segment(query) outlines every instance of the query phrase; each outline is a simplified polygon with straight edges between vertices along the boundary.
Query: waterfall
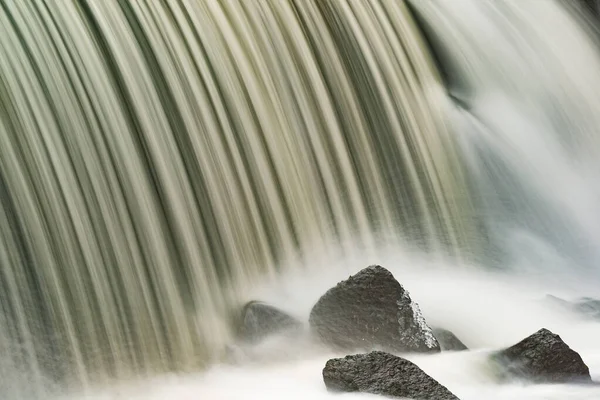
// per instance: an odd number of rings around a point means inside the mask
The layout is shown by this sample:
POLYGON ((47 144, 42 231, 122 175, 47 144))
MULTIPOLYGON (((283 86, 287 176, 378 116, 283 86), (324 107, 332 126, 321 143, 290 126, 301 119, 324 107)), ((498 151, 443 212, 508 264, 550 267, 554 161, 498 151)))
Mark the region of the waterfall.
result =
POLYGON ((446 73, 448 91, 455 100, 454 120, 464 160, 477 187, 476 192, 490 240, 514 258, 527 254, 528 259, 515 262, 530 268, 541 263, 547 271, 559 257, 565 261, 558 268, 573 265, 598 275, 600 224, 600 193, 596 177, 600 169, 600 120, 598 91, 600 87, 600 63, 597 26, 589 26, 577 8, 577 1, 519 1, 437 0, 412 3, 446 73))
POLYGON ((377 245, 379 235, 459 258, 474 252, 479 231, 474 222, 471 185, 450 124, 451 103, 420 32, 404 1, 362 1, 280 0, 266 1, 166 0, 144 1, 112 0, 32 1, 0 0, 0 353, 10 355, 12 366, 30 370, 37 380, 50 373, 61 379, 84 381, 161 371, 194 369, 218 355, 228 337, 227 315, 236 304, 236 286, 276 272, 282 260, 330 250, 332 243, 340 243, 344 255, 377 245))
MULTIPOLYGON (((220 358, 232 337, 230 318, 244 300, 243 289, 293 268, 309 268, 312 256, 356 258, 387 245, 453 260, 452 264, 567 272, 572 267, 597 278, 600 255, 600 192, 596 177, 600 168, 600 81, 599 30, 577 4, 569 1, 481 0, 0 0, 0 381, 0 392, 13 375, 25 376, 33 394, 16 398, 43 396, 46 380, 78 386, 172 371, 195 371, 220 358)), ((597 1, 581 0, 586 7, 597 10, 597 1)))

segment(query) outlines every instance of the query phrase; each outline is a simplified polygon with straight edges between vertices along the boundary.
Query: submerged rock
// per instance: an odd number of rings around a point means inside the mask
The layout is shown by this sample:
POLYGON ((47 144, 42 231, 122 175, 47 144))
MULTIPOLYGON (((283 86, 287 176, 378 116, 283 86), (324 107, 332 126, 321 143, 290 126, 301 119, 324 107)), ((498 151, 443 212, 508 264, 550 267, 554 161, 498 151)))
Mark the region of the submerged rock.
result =
POLYGON ((589 369, 578 353, 573 350, 557 335, 546 329, 541 329, 515 345, 492 355, 493 359, 500 364, 506 378, 522 378, 539 383, 570 383, 574 382, 587 383, 591 382, 589 369))
POLYGON ((568 301, 553 295, 548 294, 545 299, 546 301, 554 306, 555 306, 567 309, 571 308, 572 304, 568 301))
POLYGON ((561 308, 565 310, 579 315, 585 318, 600 320, 600 300, 588 297, 583 297, 573 301, 568 301, 552 295, 547 295, 546 300, 553 305, 561 308))
POLYGON ((347 356, 344 358, 332 359, 327 362, 323 372, 323 379, 328 390, 346 392, 358 392, 379 394, 390 397, 414 399, 455 400, 459 399, 445 387, 428 375, 412 362, 385 352, 375 351, 370 353, 347 356))
POLYGON ((338 350, 370 349, 382 349, 394 352, 440 352, 440 347, 430 328, 427 324, 417 304, 411 300, 409 294, 387 269, 377 265, 364 269, 348 279, 339 283, 323 295, 312 309, 309 320, 311 327, 324 343, 338 350))
POLYGON ((460 340, 456 336, 453 332, 442 328, 437 327, 432 329, 433 333, 435 337, 438 341, 440 345, 442 351, 459 351, 468 350, 467 346, 460 340))
POLYGON ((588 297, 584 297, 579 299, 579 300, 575 302, 575 309, 581 314, 588 317, 598 320, 600 320, 600 300, 588 297))
POLYGON ((257 301, 251 301, 244 306, 242 313, 239 329, 239 335, 242 340, 253 343, 257 342, 270 335, 287 332, 294 332, 299 331, 302 327, 301 322, 283 311, 277 308, 265 303, 257 301))

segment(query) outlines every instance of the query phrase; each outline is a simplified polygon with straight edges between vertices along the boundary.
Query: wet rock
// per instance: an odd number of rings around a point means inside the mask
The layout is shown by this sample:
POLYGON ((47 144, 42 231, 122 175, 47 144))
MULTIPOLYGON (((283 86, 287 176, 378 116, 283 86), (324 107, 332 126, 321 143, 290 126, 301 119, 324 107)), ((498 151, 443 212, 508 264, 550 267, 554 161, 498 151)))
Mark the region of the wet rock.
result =
POLYGON ((385 352, 375 351, 370 353, 347 356, 344 358, 332 359, 327 362, 323 372, 323 377, 326 387, 331 391, 372 393, 397 398, 420 399, 455 400, 459 399, 445 387, 428 375, 412 362, 385 352))
POLYGON ((353 350, 358 349, 371 350, 376 349, 397 352, 440 352, 440 347, 417 304, 412 301, 409 294, 387 269, 376 265, 364 269, 348 279, 339 283, 323 295, 312 309, 309 320, 312 329, 324 343, 338 350, 353 350))
POLYGON ((239 329, 239 335, 241 339, 248 342, 255 343, 263 339, 268 336, 279 333, 290 333, 299 331, 302 327, 301 322, 283 311, 277 308, 265 303, 257 301, 251 301, 244 306, 242 313, 239 329))
POLYGON ((432 328, 432 330, 435 337, 438 341, 440 345, 442 351, 459 351, 468 350, 467 346, 459 339, 458 339, 454 333, 448 330, 438 327, 432 328))
POLYGON ((504 378, 520 378, 539 383, 591 383, 591 377, 588 368, 578 353, 573 350, 557 335, 546 329, 540 330, 514 345, 491 356, 502 367, 504 378))

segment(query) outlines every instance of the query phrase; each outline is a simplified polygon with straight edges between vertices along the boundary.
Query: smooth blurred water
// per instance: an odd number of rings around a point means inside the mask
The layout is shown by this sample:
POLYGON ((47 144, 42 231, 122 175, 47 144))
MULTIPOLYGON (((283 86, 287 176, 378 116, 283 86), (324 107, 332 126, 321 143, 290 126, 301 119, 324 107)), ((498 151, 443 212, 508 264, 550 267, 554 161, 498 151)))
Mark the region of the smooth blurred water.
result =
MULTIPOLYGON (((429 324, 444 327, 453 331, 471 350, 464 352, 447 352, 436 355, 403 355, 414 362, 463 400, 560 399, 588 400, 600 398, 600 388, 571 385, 534 385, 523 383, 499 384, 486 358, 490 351, 514 344, 543 326, 552 330, 581 355, 589 367, 593 378, 600 381, 600 322, 586 320, 557 308, 543 298, 549 293, 568 298, 597 293, 598 281, 586 281, 585 276, 572 275, 569 281, 555 275, 523 273, 519 276, 479 271, 457 271, 456 266, 388 250, 381 252, 378 258, 405 286, 420 304, 429 324)), ((335 354, 322 348, 307 338, 303 340, 274 337, 253 347, 239 348, 235 360, 219 364, 200 374, 163 376, 146 381, 118 385, 86 394, 72 394, 59 398, 68 400, 161 399, 185 400, 198 398, 216 400, 333 399, 337 398, 358 399, 378 398, 371 395, 327 393, 321 373, 327 359, 346 354, 335 354)), ((360 269, 371 257, 357 259, 314 261, 312 273, 288 275, 254 291, 251 297, 268 300, 306 322, 311 305, 326 288, 360 269), (318 273, 324 265, 328 266, 325 274, 318 273)))
POLYGON ((74 385, 168 371, 193 371, 206 366, 221 351, 230 332, 226 317, 237 304, 240 284, 260 280, 284 268, 283 260, 315 251, 353 253, 354 249, 339 244, 354 241, 373 247, 380 231, 433 252, 444 250, 459 256, 479 246, 472 233, 471 207, 465 175, 443 110, 450 104, 422 36, 405 2, 292 0, 268 1, 157 0, 153 1, 89 0, 67 1, 6 1, 0 2, 0 178, 0 346, 41 385, 47 372, 74 385))
POLYGON ((548 292, 564 297, 599 296, 600 266, 600 74, 598 31, 569 4, 558 0, 258 1, 12 1, 0 2, 0 80, 0 394, 12 400, 55 397, 79 398, 236 398, 327 397, 319 373, 329 354, 307 339, 291 345, 279 337, 254 349, 234 348, 234 365, 220 363, 231 340, 230 317, 242 301, 267 299, 306 320, 311 306, 329 286, 370 263, 380 263, 390 268, 420 303, 430 322, 453 330, 474 352, 411 358, 462 398, 599 398, 596 387, 496 385, 483 360, 487 351, 511 344, 544 326, 562 335, 598 373, 598 326, 539 303, 548 292), (203 374, 161 376, 168 371, 199 371, 203 374), (65 386, 85 393, 64 393, 65 386))

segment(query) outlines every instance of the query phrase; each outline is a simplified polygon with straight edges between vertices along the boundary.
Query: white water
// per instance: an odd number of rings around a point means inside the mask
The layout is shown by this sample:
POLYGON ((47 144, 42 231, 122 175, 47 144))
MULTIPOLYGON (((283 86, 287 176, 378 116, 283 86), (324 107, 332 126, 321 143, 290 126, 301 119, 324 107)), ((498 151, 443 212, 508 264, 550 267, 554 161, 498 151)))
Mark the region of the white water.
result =
MULTIPOLYGON (((511 265, 503 265, 511 275, 503 275, 479 272, 480 267, 476 267, 467 272, 449 262, 432 262, 406 256, 405 252, 398 250, 381 253, 365 252, 371 256, 344 262, 314 261, 302 266, 289 265, 286 270, 295 272, 258 288, 248 287, 241 297, 265 299, 292 312, 305 320, 313 303, 332 284, 372 262, 381 263, 392 270, 419 303, 429 322, 453 330, 473 351, 466 353, 409 357, 462 399, 600 399, 600 389, 571 386, 559 386, 501 385, 495 382, 484 360, 488 351, 512 344, 541 327, 549 328, 562 336, 565 341, 581 354, 596 379, 600 379, 600 324, 587 322, 546 307, 540 301, 547 292, 568 298, 586 295, 597 296, 600 251, 600 222, 598 206, 597 164, 599 147, 597 129, 600 124, 600 102, 598 97, 600 61, 593 39, 584 34, 584 30, 553 1, 528 1, 484 2, 480 0, 461 0, 462 7, 455 7, 455 2, 441 1, 418 1, 414 2, 435 28, 436 34, 446 39, 445 50, 453 57, 461 72, 459 76, 465 93, 453 91, 469 108, 468 112, 457 107, 458 121, 466 126, 457 132, 466 134, 464 156, 469 159, 471 172, 477 181, 479 191, 485 205, 485 223, 494 236, 494 243, 510 255, 511 265)), ((137 217, 137 226, 158 228, 146 230, 157 234, 140 243, 127 243, 120 234, 106 235, 106 241, 110 246, 88 240, 87 230, 77 231, 66 228, 64 232, 31 241, 38 250, 37 258, 46 262, 52 261, 52 267, 35 269, 44 283, 55 282, 57 298, 62 299, 61 279, 45 277, 52 271, 72 271, 65 266, 73 266, 73 273, 66 274, 82 300, 72 304, 73 312, 64 309, 65 325, 85 328, 82 336, 91 343, 103 343, 101 338, 93 339, 98 332, 97 321, 87 307, 82 307, 90 293, 86 279, 78 275, 81 255, 71 254, 73 242, 95 243, 99 250, 117 249, 116 256, 126 267, 121 270, 128 276, 132 265, 137 265, 141 271, 142 262, 131 263, 129 259, 136 260, 138 247, 140 254, 149 253, 149 259, 156 263, 153 270, 160 272, 157 282, 165 290, 159 301, 169 306, 161 310, 144 307, 146 299, 138 298, 140 306, 135 308, 138 321, 127 329, 137 332, 144 350, 129 357, 144 365, 147 357, 163 360, 164 350, 174 345, 178 358, 192 362, 197 360, 189 350, 189 343, 199 338, 215 338, 206 343, 220 342, 227 331, 215 322, 200 324, 204 335, 193 332, 194 324, 187 320, 179 295, 183 290, 175 284, 181 264, 165 243, 174 239, 164 233, 163 224, 151 222, 163 218, 156 201, 151 213, 137 217), (50 252, 42 244, 54 235, 66 241, 58 247, 60 251, 50 252), (163 335, 156 328, 158 320, 164 320, 172 332, 163 335), (54 254, 61 254, 68 263, 52 259, 54 254), (147 319, 140 317, 146 309, 150 309, 147 319), (154 327, 156 338, 152 337, 150 328, 154 327), (164 268, 172 264, 178 268, 164 268)), ((273 399, 340 398, 326 392, 321 377, 321 370, 326 360, 333 355, 307 342, 289 342, 279 339, 268 342, 257 348, 238 350, 237 362, 233 364, 217 364, 205 373, 193 375, 165 376, 135 383, 116 384, 83 394, 77 393, 62 394, 54 397, 70 400, 149 399, 251 399, 268 400, 273 399)), ((295 227, 301 226, 309 238, 328 238, 334 220, 340 222, 341 238, 350 235, 348 219, 364 225, 365 213, 353 203, 359 203, 357 194, 344 206, 333 207, 334 214, 327 218, 307 219, 306 215, 319 216, 327 214, 324 204, 318 202, 313 206, 312 200, 326 193, 334 197, 336 204, 344 204, 349 198, 342 198, 341 180, 331 174, 325 189, 317 187, 313 190, 305 190, 316 182, 315 162, 304 159, 305 150, 282 152, 291 136, 281 135, 280 132, 305 131, 302 121, 318 122, 311 116, 329 107, 315 105, 315 112, 307 112, 308 117, 300 116, 292 120, 289 113, 279 112, 273 117, 265 110, 265 120, 275 120, 274 128, 267 131, 280 171, 289 171, 283 180, 288 183, 293 173, 301 175, 296 185, 290 185, 285 195, 299 210, 293 219, 295 227), (292 168, 288 161, 299 156, 298 166, 306 163, 312 168, 292 168), (350 214, 355 207, 359 209, 353 219, 350 214)), ((202 302, 211 302, 210 292, 221 292, 221 288, 211 276, 211 272, 197 268, 197 261, 209 253, 210 245, 201 246, 205 251, 197 249, 204 234, 200 228, 190 225, 190 221, 198 220, 197 207, 185 207, 187 200, 198 184, 196 179, 181 182, 179 189, 167 192, 173 197, 176 211, 188 210, 190 216, 177 213, 175 226, 187 240, 189 270, 197 284, 190 292, 202 302)), ((232 249, 224 249, 222 254, 230 254, 242 277, 241 268, 257 249, 271 246, 264 237, 252 230, 244 230, 234 223, 239 218, 244 220, 251 214, 239 211, 245 209, 237 203, 242 197, 228 194, 234 185, 227 185, 227 180, 221 179, 222 168, 216 168, 212 181, 223 183, 223 191, 212 201, 223 214, 231 215, 231 224, 225 224, 226 237, 231 237, 232 249)), ((148 179, 139 182, 138 175, 145 175, 146 170, 141 161, 130 159, 136 148, 127 141, 127 135, 116 135, 116 145, 124 155, 120 172, 127 171, 128 181, 135 182, 138 192, 133 198, 147 201, 152 198, 152 189, 148 179)), ((373 211, 384 223, 391 223, 385 205, 389 202, 394 205, 399 199, 386 197, 378 192, 380 175, 376 171, 369 154, 364 174, 369 185, 365 191, 374 201, 373 211)), ((128 359, 127 340, 121 340, 121 326, 116 320, 133 322, 117 312, 117 306, 107 302, 103 314, 108 317, 100 325, 116 334, 105 340, 122 351, 114 351, 115 359, 128 359)), ((158 155, 157 160, 165 163, 164 180, 171 185, 179 181, 178 155, 174 154, 173 145, 162 146, 152 129, 144 130, 158 155)), ((98 129, 98 136, 102 136, 104 131, 124 133, 127 117, 117 118, 125 107, 112 95, 96 107, 107 110, 102 120, 110 129, 98 129)), ((146 99, 150 106, 141 101, 139 107, 144 109, 144 125, 154 126, 154 117, 160 119, 160 126, 166 127, 167 114, 157 92, 155 97, 146 99), (150 111, 159 111, 155 117, 150 111)), ((73 171, 66 167, 70 171, 64 181, 48 182, 53 192, 68 186, 69 200, 84 204, 78 199, 90 191, 66 185, 85 169, 73 171)), ((344 114, 344 119, 356 117, 348 124, 354 129, 360 125, 359 148, 367 148, 362 142, 369 143, 371 130, 363 127, 363 119, 377 110, 374 106, 366 111, 364 116, 353 111, 344 114)), ((376 60, 389 67, 390 82, 396 82, 397 61, 389 60, 390 54, 384 47, 376 49, 376 56, 365 57, 370 60, 369 67, 378 73, 376 60)), ((28 212, 29 203, 21 201, 16 203, 21 211, 18 215, 26 216, 30 232, 40 235, 45 231, 39 224, 42 219, 34 207, 28 212)), ((37 88, 33 83, 34 70, 16 68, 11 65, 9 69, 31 85, 30 91, 12 90, 25 98, 36 98, 37 88)), ((127 66, 126 70, 156 70, 138 60, 134 69, 129 61, 130 52, 121 49, 116 35, 108 34, 118 49, 120 63, 127 66)), ((15 392, 24 394, 20 387, 27 386, 29 378, 19 375, 18 371, 7 371, 15 375, 6 375, 0 364, 1 384, 13 383, 19 387, 15 392)), ((77 39, 75 49, 96 49, 87 43, 88 36, 79 34, 77 24, 64 24, 77 39)), ((238 95, 247 82, 239 81, 231 91, 231 97, 239 101, 231 110, 246 110, 245 99, 238 95)), ((440 133, 442 122, 430 123, 426 119, 410 131, 440 133)), ((98 257, 88 254, 88 270, 105 274, 106 263, 98 257)), ((59 203, 44 203, 40 204, 48 215, 63 216, 66 208, 59 203)), ((266 211, 280 215, 283 202, 273 194, 268 196, 266 211)), ((74 124, 68 132, 79 132, 85 121, 73 117, 85 115, 74 110, 73 115, 65 115, 63 119, 74 124)), ((308 131, 338 132, 329 126, 334 117, 332 112, 323 113, 322 125, 308 131)), ((183 125, 189 126, 190 137, 197 138, 199 128, 191 112, 186 112, 183 125)), ((453 201, 461 197, 457 194, 450 195, 447 189, 455 186, 452 179, 443 179, 444 187, 432 189, 432 193, 440 192, 453 201)), ((322 168, 329 168, 326 164, 336 157, 340 147, 327 148, 323 145, 322 168)), ((150 88, 154 94, 153 79, 145 79, 140 75, 139 80, 131 78, 130 85, 139 89, 150 88)), ((443 139, 434 146, 425 147, 436 153, 435 161, 449 153, 443 139)), ((221 159, 220 137, 211 129, 206 129, 215 148, 216 159, 221 159)), ((85 163, 89 167, 101 164, 92 156, 95 152, 82 145, 85 163)), ((333 92, 342 95, 330 99, 332 104, 339 103, 347 97, 343 80, 333 92)), ((20 142, 29 129, 15 130, 10 140, 8 134, 0 137, 10 142, 20 142)), ((102 278, 91 281, 99 294, 108 293, 107 279, 102 278)), ((226 53, 216 51, 214 57, 218 60, 228 61, 216 64, 233 67, 238 59, 229 60, 226 53)), ((123 280, 128 296, 140 293, 130 284, 139 278, 133 275, 123 280)), ((19 317, 26 333, 34 317, 19 309, 19 317)), ((364 22, 361 27, 376 37, 385 36, 373 24, 364 22)), ((240 131, 252 138, 265 134, 257 127, 249 131, 247 122, 240 131)), ((65 98, 61 90, 63 85, 57 85, 54 95, 47 99, 49 104, 65 98)), ((26 180, 15 174, 11 187, 13 192, 25 185, 26 180)), ((299 69, 298 76, 305 70, 315 71, 316 61, 303 57, 298 57, 310 65, 299 69)), ((20 263, 13 263, 8 271, 20 277, 25 270, 20 263)), ((101 94, 102 81, 96 74, 89 87, 101 94)), ((312 91, 315 85, 306 85, 307 94, 302 98, 312 107, 312 91)), ((204 146, 198 145, 198 164, 205 168, 204 146)), ((206 24, 197 24, 201 30, 220 32, 223 28, 206 24)), ((424 116, 439 118, 438 109, 429 105, 424 116)), ((45 124, 40 124, 49 138, 61 136, 45 124)), ((281 30, 290 29, 290 38, 299 30, 296 25, 283 24, 281 30)), ((429 96, 436 99, 439 87, 425 87, 429 96)), ((57 157, 57 161, 43 163, 49 167, 39 169, 46 173, 54 163, 62 164, 63 158, 57 157)), ((272 245, 277 249, 292 247, 291 240, 272 245)), ((121 200, 99 196, 107 204, 122 204, 121 200)), ((366 41, 361 41, 359 48, 369 54, 372 50, 366 41)), ((96 56, 80 51, 91 64, 96 65, 96 56)), ((223 82, 237 75, 227 69, 223 71, 223 82)), ((95 11, 102 16, 116 14, 115 19, 122 19, 116 8, 109 13, 95 11)), ((330 80, 336 82, 339 69, 331 67, 330 80)), ((248 172, 236 164, 230 175, 235 175, 234 170, 245 176, 248 172)), ((271 266, 273 256, 267 250, 264 255, 266 265, 271 266)), ((322 38, 321 25, 316 24, 313 35, 322 38)), ((182 108, 196 110, 194 98, 182 108)), ((115 218, 114 228, 116 233, 124 218, 115 218)), ((281 229, 287 225, 268 224, 267 230, 277 231, 274 225, 281 229)), ((340 164, 347 165, 347 154, 339 154, 340 164)), ((7 170, 11 170, 12 160, 6 156, 0 160, 8 164, 7 170)), ((84 208, 81 204, 68 209, 77 214, 84 208)), ((237 136, 237 130, 226 130, 226 138, 237 136)), ((39 59, 45 61, 48 50, 39 51, 39 59)), ((302 249, 310 249, 310 239, 302 241, 302 249)), ((265 182, 265 173, 259 167, 256 174, 265 182)), ((287 99, 296 98, 297 91, 290 89, 287 99)), ((343 398, 368 398, 372 396, 343 395, 343 398)), ((290 54, 285 58, 294 66, 296 57, 290 54)), ((352 250, 345 253, 361 253, 352 246, 339 246, 352 250)), ((45 43, 40 37, 32 36, 30 42, 45 43)), ((29 198, 30 188, 23 188, 23 198, 29 198)), ((184 80, 173 87, 187 87, 189 82, 184 80)), ((278 96, 273 95, 273 109, 277 110, 278 96)), ((24 285, 12 284, 14 292, 20 291, 24 285)), ((383 83, 378 86, 385 95, 388 85, 383 83)), ((399 125, 395 116, 389 125, 395 128, 399 125)), ((316 135, 314 141, 320 150, 320 136, 316 135)), ((407 103, 421 103, 419 91, 416 99, 407 103)), ((395 129, 390 129, 391 137, 395 138, 398 133, 395 129)), ((173 38, 172 43, 183 43, 182 38, 173 38)), ((210 11, 196 10, 199 17, 210 11)), ((251 53, 259 58, 262 66, 262 53, 251 53)), ((322 44, 335 48, 332 40, 322 44)), ((246 112, 244 120, 249 122, 251 113, 246 112)), ((26 294, 24 303, 34 303, 26 294)), ((237 42, 238 38, 229 34, 230 41, 237 42)), ((311 9, 307 6, 306 15, 313 16, 311 9)), ((418 57, 420 67, 428 64, 418 57)), ((5 245, 7 249, 17 249, 16 245, 5 245)), ((357 109, 352 98, 350 110, 357 109)), ((142 280, 138 286, 144 288, 148 285, 142 280)), ((247 36, 240 35, 240 41, 245 43, 247 36)), ((69 3, 64 2, 67 11, 71 12, 69 3)), ((22 113, 29 115, 29 109, 24 107, 22 113)), ((262 160, 256 153, 253 149, 250 154, 262 160)), ((288 88, 282 78, 280 87, 288 88)), ((6 236, 12 239, 13 231, 7 232, 6 236)), ((35 121, 34 117, 26 118, 22 121, 35 121)), ((371 231, 366 229, 367 236, 371 240, 371 231)), ((317 247, 326 248, 322 240, 317 247)), ((414 52, 420 53, 421 47, 415 47, 414 52)), ((0 229, 6 229, 7 224, 0 224, 0 229)), ((319 90, 316 98, 324 98, 319 90)), ((14 37, 14 46, 21 42, 14 37)), ((445 222, 448 213, 441 213, 445 222)), ((15 161, 24 159, 16 154, 15 161)), ((106 27, 107 32, 112 33, 112 27, 106 27)), ((155 44, 162 54, 163 47, 155 44)), ((101 2, 96 2, 99 8, 104 7, 101 2)), ((348 180, 354 182, 354 177, 349 175, 348 180)), ((113 182, 112 174, 106 182, 113 182)), ((105 153, 99 152, 98 161, 105 153)), ((360 6, 371 4, 356 2, 360 6)), ((207 121, 217 117, 209 115, 207 121)), ((357 15, 369 15, 360 11, 357 15)), ((120 24, 125 32, 126 24, 120 24)), ((339 120, 340 127, 346 121, 339 120)), ((63 226, 56 222, 51 226, 63 226)), ((220 322, 217 315, 211 317, 220 322)), ((171 81, 178 80, 173 74, 171 81)), ((399 44, 393 48, 403 49, 399 44)), ((400 35, 398 42, 406 36, 400 35)), ((140 202, 135 200, 136 209, 140 202)), ((106 71, 106 77, 113 73, 106 71)), ((97 189, 104 196, 105 191, 97 189)), ((17 400, 28 397, 18 396, 17 400)), ((200 205, 206 207, 209 202, 200 205)))
POLYGON ((373 232, 386 231, 436 249, 446 243, 449 251, 461 253, 466 247, 478 248, 472 233, 471 207, 465 174, 441 108, 449 104, 427 48, 404 1, 377 2, 160 0, 154 1, 89 0, 71 1, 0 1, 0 165, 0 349, 24 348, 13 357, 43 379, 44 369, 63 370, 54 374, 85 385, 92 374, 98 380, 164 371, 195 371, 220 351, 229 330, 221 318, 237 299, 236 284, 277 272, 281 259, 320 248, 339 238, 373 244, 373 232), (46 365, 57 354, 67 359, 46 365))
MULTIPOLYGON (((451 330, 473 350, 459 353, 448 352, 437 355, 405 355, 463 400, 496 399, 600 399, 600 388, 569 385, 528 385, 524 383, 498 384, 485 360, 489 351, 513 344, 542 327, 552 330, 583 357, 594 379, 600 380, 600 323, 588 321, 555 308, 542 299, 549 293, 568 298, 597 294, 598 283, 573 274, 567 277, 558 275, 488 273, 467 269, 457 273, 457 266, 444 262, 425 260, 396 250, 381 252, 376 259, 390 269, 419 303, 430 325, 442 326, 451 330)), ((344 354, 332 354, 306 339, 290 341, 286 338, 272 338, 252 348, 238 348, 234 360, 214 366, 208 372, 192 375, 170 375, 139 382, 120 385, 90 393, 65 395, 61 400, 171 399, 175 400, 208 399, 212 400, 339 399, 379 398, 371 395, 328 393, 322 381, 321 372, 327 359, 344 354)), ((285 276, 264 286, 248 291, 248 299, 265 299, 306 321, 312 304, 327 288, 373 261, 372 255, 359 259, 339 261, 335 265, 329 260, 313 261, 310 269, 285 276)))
MULTIPOLYGON (((569 13, 560 0, 524 1, 435 0, 412 2, 424 20, 443 59, 442 64, 449 72, 448 92, 460 100, 453 119, 457 133, 463 140, 463 154, 478 188, 478 195, 483 203, 485 223, 495 244, 511 253, 518 253, 519 257, 543 257, 556 265, 559 258, 566 260, 557 270, 585 268, 598 275, 600 227, 600 189, 597 178, 600 165, 599 109, 600 65, 597 34, 589 34, 593 28, 573 9, 569 13)), ((550 273, 544 260, 543 270, 550 273)), ((528 267, 538 268, 539 263, 528 267)))

